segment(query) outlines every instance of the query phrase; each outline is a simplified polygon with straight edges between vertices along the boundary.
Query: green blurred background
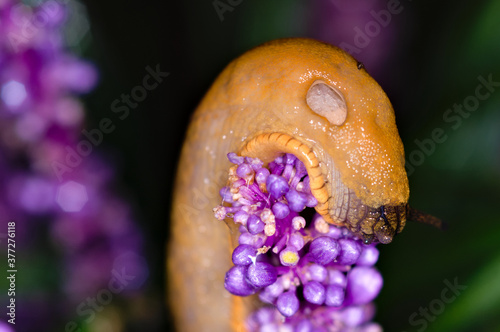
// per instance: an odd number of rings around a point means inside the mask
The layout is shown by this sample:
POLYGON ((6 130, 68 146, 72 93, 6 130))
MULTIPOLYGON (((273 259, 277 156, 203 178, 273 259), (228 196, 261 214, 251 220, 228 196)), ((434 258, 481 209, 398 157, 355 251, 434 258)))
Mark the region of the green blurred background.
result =
MULTIPOLYGON (((391 16, 390 22, 377 33, 373 30, 368 44, 353 55, 365 64, 369 73, 380 83, 393 103, 400 133, 412 171, 410 177, 411 205, 440 217, 449 222, 449 230, 442 232, 425 225, 409 224, 393 243, 382 248, 379 266, 385 279, 385 286, 377 301, 378 311, 376 319, 388 331, 500 331, 500 219, 497 208, 500 196, 500 90, 498 86, 473 110, 453 120, 443 118, 447 111, 475 94, 479 76, 500 83, 500 1, 440 1, 406 0, 399 3, 400 12, 391 16), (465 286, 449 304, 442 301, 443 292, 448 286, 445 280, 465 286), (446 138, 443 143, 428 143, 435 128, 441 128, 446 138), (415 141, 426 142, 427 153, 415 141)), ((136 200, 146 238, 151 267, 150 294, 163 304, 164 284, 164 248, 168 235, 169 203, 177 158, 190 115, 215 77, 229 61, 248 49, 271 39, 298 36, 318 38, 336 44, 344 43, 355 44, 356 28, 364 29, 375 17, 369 12, 387 9, 388 1, 288 0, 220 1, 230 8, 219 16, 212 1, 91 1, 85 1, 91 23, 91 35, 86 56, 98 65, 102 76, 98 86, 85 100, 91 125, 109 111, 111 102, 142 82, 146 66, 160 65, 161 70, 171 73, 105 140, 103 149, 115 152, 120 162, 119 175, 131 197, 136 200)), ((172 329, 170 317, 155 310, 155 319, 162 322, 166 330, 172 329)))

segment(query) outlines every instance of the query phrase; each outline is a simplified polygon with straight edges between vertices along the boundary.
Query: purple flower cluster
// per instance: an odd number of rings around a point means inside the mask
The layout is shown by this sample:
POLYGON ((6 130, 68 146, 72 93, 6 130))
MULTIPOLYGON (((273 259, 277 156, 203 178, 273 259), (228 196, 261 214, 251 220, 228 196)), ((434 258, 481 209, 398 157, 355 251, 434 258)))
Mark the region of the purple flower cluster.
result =
POLYGON ((107 287, 116 272, 134 276, 134 280, 126 285, 125 289, 138 289, 147 277, 148 268, 142 256, 142 237, 136 225, 127 202, 110 190, 113 177, 112 169, 90 142, 85 140, 84 127, 84 107, 75 95, 89 92, 97 82, 97 72, 93 65, 68 52, 65 35, 75 36, 80 31, 64 31, 73 18, 84 14, 72 11, 65 1, 47 1, 31 6, 15 0, 0 1, 0 209, 4 223, 11 221, 16 222, 16 242, 20 256, 30 258, 31 263, 19 259, 35 271, 28 273, 30 287, 19 287, 16 301, 23 303, 18 307, 19 330, 50 329, 50 324, 66 322, 74 318, 76 307, 88 297, 95 297, 99 290, 107 287), (49 262, 58 269, 44 268, 52 280, 61 280, 55 293, 52 284, 43 284, 44 278, 36 277, 36 262, 49 262), (64 309, 60 313, 43 314, 47 303, 58 303, 56 307, 64 309), (22 289, 37 288, 37 296, 32 298, 22 289), (61 297, 66 298, 66 303, 60 304, 61 297), (39 248, 50 248, 47 253, 39 248))
POLYGON ((259 159, 238 156, 231 152, 228 157, 233 164, 229 172, 229 185, 219 191, 224 203, 213 210, 219 220, 230 218, 240 226, 239 244, 232 253, 233 267, 226 273, 225 288, 234 295, 246 296, 258 293, 260 300, 269 305, 260 309, 249 317, 247 323, 249 331, 277 331, 284 328, 297 331, 381 331, 380 325, 371 322, 375 309, 371 302, 380 292, 383 282, 382 276, 374 266, 380 255, 375 245, 366 245, 346 228, 328 224, 318 213, 310 220, 306 220, 308 214, 317 203, 309 188, 309 179, 304 164, 293 155, 287 154, 278 157, 266 167, 259 159))

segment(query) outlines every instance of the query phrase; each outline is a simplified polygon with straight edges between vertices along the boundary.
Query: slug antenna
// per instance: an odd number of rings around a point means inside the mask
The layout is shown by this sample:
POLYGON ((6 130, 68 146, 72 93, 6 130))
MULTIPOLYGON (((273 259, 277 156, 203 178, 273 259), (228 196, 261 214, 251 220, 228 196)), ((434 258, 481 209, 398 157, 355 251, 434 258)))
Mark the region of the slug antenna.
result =
POLYGON ((418 210, 410 206, 408 206, 407 213, 407 219, 411 221, 427 224, 435 227, 441 230, 446 230, 448 226, 447 225, 447 224, 440 219, 436 217, 418 210))

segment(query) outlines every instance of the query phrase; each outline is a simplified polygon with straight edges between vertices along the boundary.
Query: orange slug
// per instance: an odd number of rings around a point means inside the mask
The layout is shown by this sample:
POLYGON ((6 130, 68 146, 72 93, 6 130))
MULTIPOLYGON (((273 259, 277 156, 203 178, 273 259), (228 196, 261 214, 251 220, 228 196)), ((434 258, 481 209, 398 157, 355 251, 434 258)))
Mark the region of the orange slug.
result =
MULTIPOLYGON (((388 244, 403 229, 408 215, 413 213, 408 207, 409 187, 404 164, 405 160, 403 146, 397 130, 393 108, 385 93, 359 62, 341 49, 309 39, 283 39, 267 43, 249 51, 230 63, 218 77, 194 113, 182 151, 175 186, 171 219, 172 231, 167 253, 168 296, 178 331, 243 331, 243 321, 252 303, 231 296, 224 288, 224 275, 231 265, 232 236, 238 229, 215 219, 211 209, 221 203, 219 189, 225 185, 230 164, 226 157, 227 152, 235 152, 244 156, 257 157, 266 163, 285 153, 292 153, 303 162, 309 174, 311 191, 319 203, 315 208, 329 223, 346 226, 366 242, 377 241, 388 244)), ((415 213, 416 218, 425 221, 427 216, 415 213)))

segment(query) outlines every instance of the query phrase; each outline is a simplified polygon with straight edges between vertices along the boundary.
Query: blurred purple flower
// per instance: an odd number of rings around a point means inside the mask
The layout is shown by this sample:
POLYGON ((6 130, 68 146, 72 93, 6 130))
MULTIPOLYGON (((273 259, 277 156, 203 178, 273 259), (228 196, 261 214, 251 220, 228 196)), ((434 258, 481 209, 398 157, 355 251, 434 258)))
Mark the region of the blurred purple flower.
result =
POLYGON ((399 25, 394 22, 404 9, 402 4, 389 7, 388 2, 379 0, 332 0, 328 1, 314 1, 314 20, 311 24, 311 31, 312 37, 343 48, 358 60, 363 62, 365 66, 372 76, 378 79, 384 76, 384 67, 390 64, 391 58, 395 48, 395 40, 397 36, 399 25))
MULTIPOLYGON (((58 258, 64 266, 58 277, 62 282, 59 290, 68 302, 60 307, 74 316, 77 304, 107 286, 117 271, 132 274, 135 280, 124 289, 138 291, 148 277, 149 269, 142 255, 143 240, 127 203, 110 190, 114 170, 95 152, 81 157, 62 178, 54 169, 54 162, 65 163, 69 151, 77 151, 84 119, 84 109, 76 94, 87 93, 95 87, 99 74, 92 64, 67 51, 64 29, 73 16, 82 14, 73 12, 67 2, 45 1, 33 7, 14 0, 2 0, 0 4, 0 209, 4 221, 16 220, 16 240, 23 255, 47 259, 43 252, 29 246, 30 242, 40 236, 39 230, 43 227, 50 236, 49 243, 60 254, 58 258)), ((50 314, 53 320, 72 320, 71 316, 65 316, 62 312, 50 314)), ((40 298, 48 298, 51 290, 39 289, 40 298)), ((20 288, 18 297, 30 297, 20 288)), ((0 322, 0 331, 9 331, 5 324, 0 322)), ((40 329, 34 325, 29 330, 40 329)))

